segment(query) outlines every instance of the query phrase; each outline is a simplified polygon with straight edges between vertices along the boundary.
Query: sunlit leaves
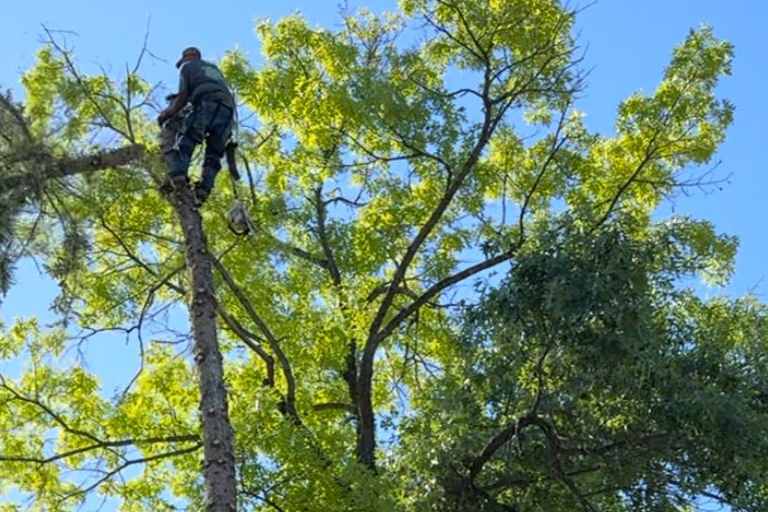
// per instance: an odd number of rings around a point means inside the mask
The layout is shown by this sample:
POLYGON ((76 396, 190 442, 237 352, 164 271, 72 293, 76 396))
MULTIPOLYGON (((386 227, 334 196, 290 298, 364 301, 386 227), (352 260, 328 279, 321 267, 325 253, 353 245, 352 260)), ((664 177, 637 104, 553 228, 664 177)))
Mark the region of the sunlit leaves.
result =
POLYGON ((45 132, 55 108, 54 100, 56 99, 58 86, 63 80, 63 64, 61 60, 55 57, 51 49, 46 47, 40 50, 37 55, 37 65, 27 72, 21 80, 29 92, 29 97, 26 102, 26 106, 29 117, 33 120, 33 128, 39 133, 45 132))

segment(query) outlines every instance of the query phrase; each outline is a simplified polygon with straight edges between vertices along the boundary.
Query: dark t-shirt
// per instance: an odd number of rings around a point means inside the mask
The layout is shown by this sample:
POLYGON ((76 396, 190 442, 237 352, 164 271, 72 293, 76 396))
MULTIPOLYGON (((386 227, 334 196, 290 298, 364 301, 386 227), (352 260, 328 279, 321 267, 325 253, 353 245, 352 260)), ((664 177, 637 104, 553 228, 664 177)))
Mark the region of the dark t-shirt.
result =
POLYGON ((180 72, 180 77, 179 92, 186 91, 190 102, 194 105, 197 101, 203 97, 208 100, 218 101, 234 109, 234 101, 221 71, 214 65, 200 59, 185 62, 181 67, 180 72))

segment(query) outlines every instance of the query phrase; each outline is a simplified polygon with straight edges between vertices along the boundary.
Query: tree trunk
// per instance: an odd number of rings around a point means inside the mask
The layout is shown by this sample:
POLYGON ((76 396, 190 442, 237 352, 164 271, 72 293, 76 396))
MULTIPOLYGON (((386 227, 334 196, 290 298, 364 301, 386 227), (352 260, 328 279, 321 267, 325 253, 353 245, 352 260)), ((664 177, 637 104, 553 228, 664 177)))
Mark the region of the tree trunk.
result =
POLYGON ((171 202, 178 215, 183 231, 187 265, 191 275, 192 301, 189 308, 194 340, 194 358, 197 368, 200 393, 200 414, 202 423, 204 450, 203 472, 205 484, 207 512, 234 512, 236 508, 237 489, 233 443, 233 433, 228 414, 227 394, 224 382, 222 358, 217 339, 216 319, 216 302, 211 264, 200 214, 194 206, 191 189, 186 184, 171 195, 171 202))
POLYGON ((358 399, 357 404, 358 423, 357 434, 357 458, 359 462, 375 472, 376 470, 375 452, 376 446, 375 429, 376 431, 375 418, 372 402, 373 356, 368 353, 363 353, 356 390, 358 399))

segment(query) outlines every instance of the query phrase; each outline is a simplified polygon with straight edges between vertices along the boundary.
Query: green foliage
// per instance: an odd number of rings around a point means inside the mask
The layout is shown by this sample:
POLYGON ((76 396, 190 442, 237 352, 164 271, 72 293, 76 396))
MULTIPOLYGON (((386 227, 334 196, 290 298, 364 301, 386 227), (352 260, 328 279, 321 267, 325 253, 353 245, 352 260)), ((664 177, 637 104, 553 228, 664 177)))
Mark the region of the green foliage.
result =
MULTIPOLYGON (((29 170, 19 165, 28 155, 33 146, 30 133, 24 121, 22 113, 22 107, 16 103, 9 92, 4 93, 0 90, 0 176, 7 177, 19 172, 29 170)), ((26 190, 12 190, 4 183, 0 183, 0 293, 6 293, 12 282, 13 267, 16 260, 17 219, 27 199, 27 195, 32 193, 27 182, 26 190)))
POLYGON ((50 123, 56 107, 55 102, 58 98, 59 93, 58 89, 63 81, 64 66, 61 59, 55 57, 51 48, 45 46, 37 54, 36 65, 23 76, 22 82, 29 94, 29 99, 27 103, 27 113, 33 121, 33 129, 39 134, 45 132, 50 123))
MULTIPOLYGON (((700 492, 715 493, 737 508, 753 511, 765 508, 765 441, 759 434, 766 412, 765 307, 752 299, 704 301, 683 286, 690 276, 724 284, 732 273, 736 239, 718 234, 708 222, 677 218, 654 224, 650 215, 666 195, 684 186, 680 174, 711 159, 732 119, 733 107, 714 93, 719 78, 730 73, 731 47, 705 27, 692 31, 675 52, 658 88, 648 97, 636 93, 619 105, 614 136, 589 133, 573 103, 583 84, 571 32, 575 14, 554 0, 403 0, 400 14, 345 16, 340 30, 313 28, 300 15, 257 24, 265 64, 255 69, 242 52, 229 52, 220 67, 259 125, 238 135, 246 176, 238 190, 258 228, 247 238, 234 239, 227 229, 228 188, 223 178, 202 211, 210 248, 240 291, 219 279, 217 297, 243 510, 458 510, 679 510, 700 492), (370 400, 378 426, 377 472, 359 463, 364 353, 374 364, 370 400), (457 306, 477 298, 466 285, 508 260, 512 269, 497 288, 483 287, 480 304, 465 311, 457 306), (398 39, 403 29, 423 25, 431 36, 408 48, 398 39)), ((151 156, 128 167, 46 181, 43 194, 27 194, 31 214, 13 210, 14 240, 23 239, 63 289, 54 306, 64 331, 20 321, 0 338, 0 357, 26 362, 17 380, 4 376, 0 388, 0 481, 30 497, 33 510, 73 510, 87 498, 112 497, 127 511, 202 508, 197 395, 182 311, 189 289, 180 230, 154 183, 164 172, 144 96, 151 90, 135 71, 118 80, 79 73, 70 55, 52 42, 23 78, 27 92, 22 123, 49 156, 99 148, 114 141, 146 144, 151 156), (74 350, 93 336, 105 343, 123 343, 118 331, 142 354, 142 370, 128 388, 108 397, 98 377, 74 359, 74 350)), ((1 176, 33 176, 29 158, 12 160, 19 143, 3 145, 1 176)))
MULTIPOLYGON (((488 290, 480 304, 469 311, 459 357, 430 386, 412 418, 404 424, 404 445, 411 448, 402 461, 419 461, 419 465, 402 468, 429 485, 413 505, 415 509, 440 509, 458 501, 473 510, 492 510, 495 498, 526 510, 555 506, 573 510, 583 505, 578 496, 585 496, 595 510, 672 510, 713 489, 736 509, 761 510, 766 506, 764 459, 768 449, 762 429, 768 413, 766 359, 768 308, 751 298, 703 300, 677 287, 680 278, 707 270, 714 252, 687 244, 692 231, 707 230, 705 225, 679 220, 655 226, 640 239, 631 238, 619 225, 611 224, 592 237, 572 224, 545 229, 537 237, 539 245, 515 259, 511 271, 498 288, 488 290), (473 463, 495 434, 511 427, 508 445, 493 453, 480 472, 471 477, 473 463), (461 489, 462 478, 473 483, 461 489)), ((726 240, 708 231, 713 247, 726 240)))

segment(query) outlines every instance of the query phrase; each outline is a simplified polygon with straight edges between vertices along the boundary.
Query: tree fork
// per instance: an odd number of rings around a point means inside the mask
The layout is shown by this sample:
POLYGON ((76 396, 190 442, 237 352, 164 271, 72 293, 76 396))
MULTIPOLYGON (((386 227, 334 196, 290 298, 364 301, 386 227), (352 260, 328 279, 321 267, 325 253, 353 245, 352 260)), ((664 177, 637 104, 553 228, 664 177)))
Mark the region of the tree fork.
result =
POLYGON ((194 343, 193 353, 197 371, 200 393, 200 414, 203 432, 204 459, 202 468, 205 484, 207 512, 232 512, 237 510, 237 488, 233 442, 233 433, 228 414, 227 391, 224 383, 223 360, 217 339, 216 316, 216 302, 211 264, 201 217, 194 205, 191 189, 185 184, 171 195, 171 202, 179 218, 184 236, 186 260, 190 273, 192 293, 189 307, 194 343))

